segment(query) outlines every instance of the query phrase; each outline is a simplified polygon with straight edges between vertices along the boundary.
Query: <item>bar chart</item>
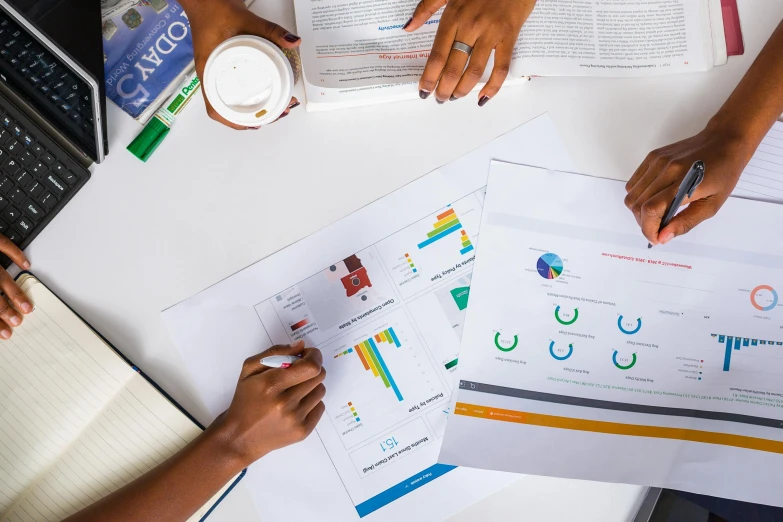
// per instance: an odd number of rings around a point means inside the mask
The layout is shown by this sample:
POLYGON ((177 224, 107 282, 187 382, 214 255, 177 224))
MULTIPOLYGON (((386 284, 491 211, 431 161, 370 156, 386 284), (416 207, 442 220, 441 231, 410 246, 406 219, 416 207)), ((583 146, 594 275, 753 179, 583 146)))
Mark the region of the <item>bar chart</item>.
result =
POLYGON ((460 239, 461 245, 460 254, 465 255, 474 249, 474 248, 455 211, 452 207, 436 216, 437 221, 433 225, 433 230, 427 233, 427 239, 417 245, 418 249, 422 249, 456 232, 460 231, 460 239))
POLYGON ((726 372, 730 371, 732 355, 734 351, 738 351, 745 347, 770 346, 783 346, 783 341, 774 341, 763 339, 759 339, 719 334, 711 334, 711 337, 716 340, 720 344, 724 345, 724 354, 723 371, 726 372))
POLYGON ((326 379, 324 383, 328 391, 324 400, 327 414, 346 449, 357 447, 368 440, 417 415, 423 404, 436 404, 448 401, 448 394, 437 370, 403 310, 399 310, 354 329, 332 343, 318 347, 325 356, 326 379))

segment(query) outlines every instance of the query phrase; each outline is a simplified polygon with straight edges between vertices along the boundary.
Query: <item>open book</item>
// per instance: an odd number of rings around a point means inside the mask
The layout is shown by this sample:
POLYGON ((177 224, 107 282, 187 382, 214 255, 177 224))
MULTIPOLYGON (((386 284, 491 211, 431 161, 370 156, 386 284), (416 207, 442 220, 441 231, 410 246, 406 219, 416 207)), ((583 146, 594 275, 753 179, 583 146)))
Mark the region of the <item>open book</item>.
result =
MULTIPOLYGON (((727 63, 727 54, 721 0, 549 0, 538 0, 535 8, 522 30, 514 51, 508 82, 518 82, 521 77, 540 75, 563 76, 639 76, 701 71, 727 63)), ((436 13, 426 25, 413 33, 405 33, 401 28, 415 10, 418 0, 295 0, 297 27, 303 43, 301 47, 308 110, 332 109, 413 98, 418 96, 416 85, 427 61, 442 12, 436 13)), ((483 81, 487 80, 492 67, 490 62, 483 81)))
MULTIPOLYGON (((36 307, 9 341, 0 341, 0 520, 58 521, 76 512, 135 479, 176 453, 203 430, 167 398, 50 291, 30 274, 24 273, 17 280, 36 307)), ((189 520, 200 521, 239 479, 240 474, 189 520)))

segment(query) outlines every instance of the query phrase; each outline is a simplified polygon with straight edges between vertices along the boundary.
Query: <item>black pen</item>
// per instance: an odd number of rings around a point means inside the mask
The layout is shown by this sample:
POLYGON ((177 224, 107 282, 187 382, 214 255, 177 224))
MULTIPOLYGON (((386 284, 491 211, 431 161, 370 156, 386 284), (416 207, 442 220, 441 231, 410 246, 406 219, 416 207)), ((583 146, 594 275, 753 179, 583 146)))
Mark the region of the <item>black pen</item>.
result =
MULTIPOLYGON (((667 226, 677 213, 683 201, 687 197, 692 197, 694 191, 700 185, 704 178, 705 172, 705 167, 703 162, 699 160, 693 163, 693 164, 680 185, 677 194, 670 204, 661 223, 658 234, 667 226)), ((653 247, 652 243, 648 243, 648 249, 653 247)))

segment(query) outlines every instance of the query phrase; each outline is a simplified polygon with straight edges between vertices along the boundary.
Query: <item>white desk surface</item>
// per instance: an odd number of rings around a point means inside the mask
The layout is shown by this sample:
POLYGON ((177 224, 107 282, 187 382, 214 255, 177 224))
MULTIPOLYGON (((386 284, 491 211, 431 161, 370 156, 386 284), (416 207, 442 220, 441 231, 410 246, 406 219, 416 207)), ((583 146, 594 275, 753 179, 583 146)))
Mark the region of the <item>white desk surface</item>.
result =
MULTIPOLYGON (((93 167, 91 180, 27 251, 34 272, 195 416, 209 418, 160 319, 160 311, 538 115, 549 111, 577 164, 585 173, 627 180, 649 151, 699 131, 728 96, 783 16, 783 3, 778 0, 739 0, 747 53, 710 72, 640 79, 538 78, 523 86, 507 88, 481 109, 472 98, 439 105, 431 99, 309 115, 301 107, 281 122, 257 131, 234 132, 209 120, 198 98, 180 116, 167 140, 146 165, 124 150, 141 128, 115 106, 109 106, 110 155, 104 163, 93 167)), ((454 518, 453 522, 481 520, 615 522, 630 521, 643 488, 523 476, 520 481, 454 518)), ((209 519, 216 521, 259 521, 247 491, 237 488, 209 519)), ((295 30, 292 2, 257 1, 252 10, 295 30)))

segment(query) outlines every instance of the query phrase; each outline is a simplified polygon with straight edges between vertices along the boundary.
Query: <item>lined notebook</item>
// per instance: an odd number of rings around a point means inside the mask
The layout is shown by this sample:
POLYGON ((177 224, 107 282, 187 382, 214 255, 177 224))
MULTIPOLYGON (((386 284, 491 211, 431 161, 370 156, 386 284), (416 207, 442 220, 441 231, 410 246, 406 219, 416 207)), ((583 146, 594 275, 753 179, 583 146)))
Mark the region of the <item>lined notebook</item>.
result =
POLYGON ((732 194, 740 197, 778 203, 783 203, 783 122, 776 122, 760 145, 742 174, 740 179, 732 194))
MULTIPOLYGON (((36 306, 10 340, 0 342, 0 521, 58 521, 76 512, 135 479, 170 457, 201 433, 202 429, 133 367, 48 289, 30 274, 23 273, 17 281, 36 306)), ((240 474, 189 520, 202 520, 239 479, 240 474)))

